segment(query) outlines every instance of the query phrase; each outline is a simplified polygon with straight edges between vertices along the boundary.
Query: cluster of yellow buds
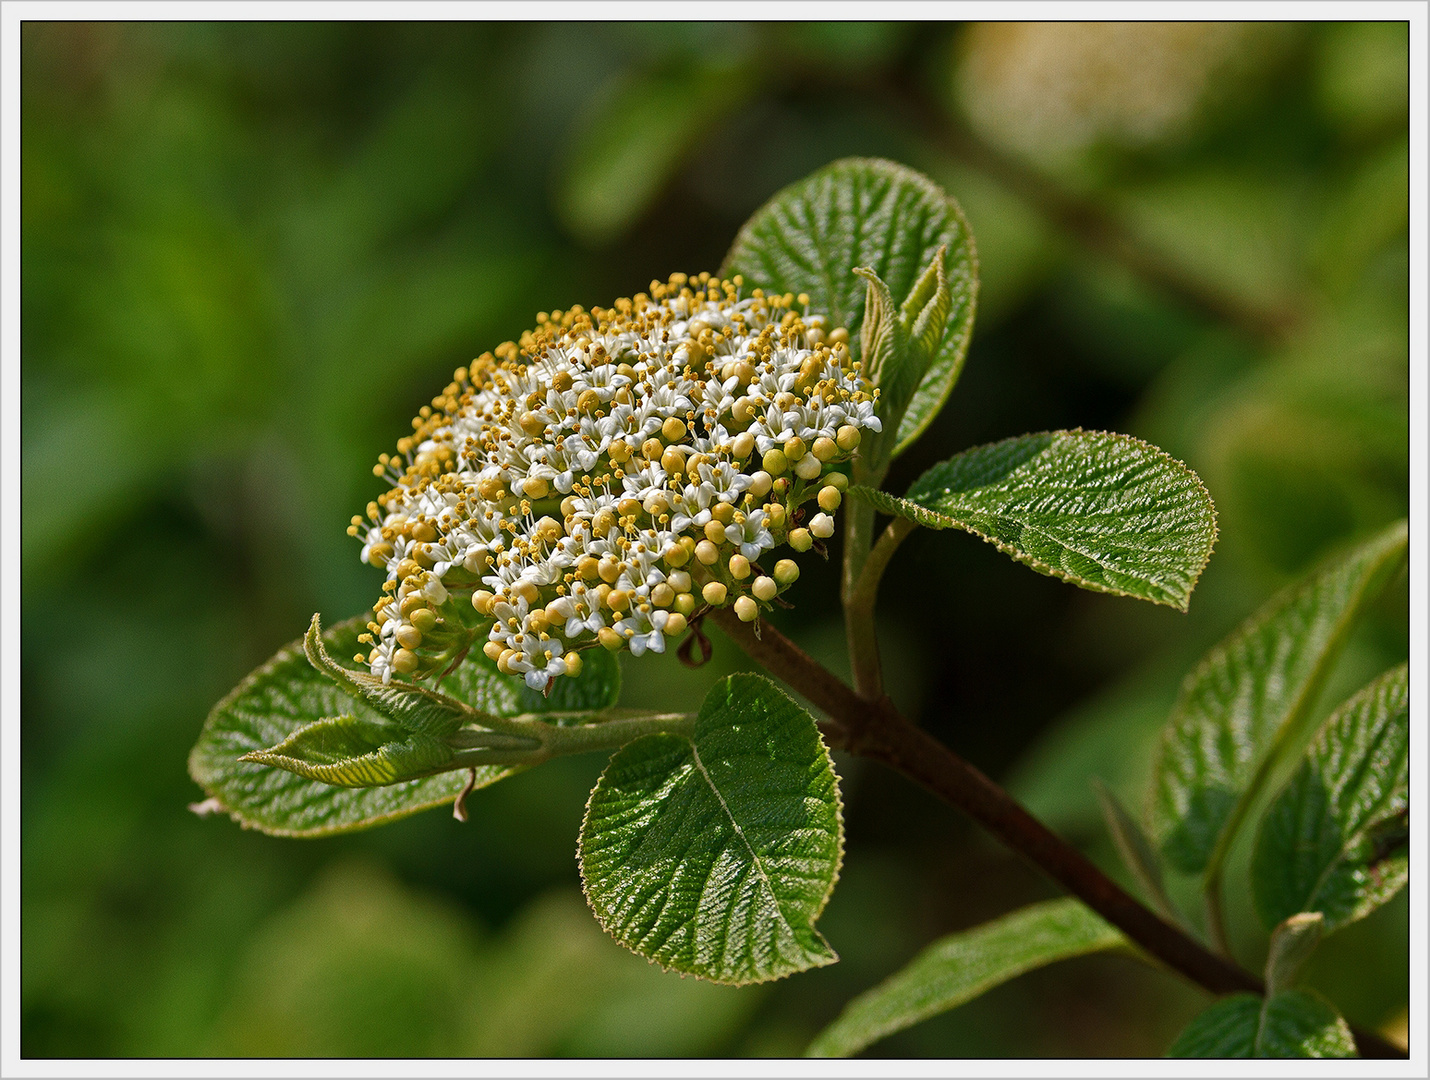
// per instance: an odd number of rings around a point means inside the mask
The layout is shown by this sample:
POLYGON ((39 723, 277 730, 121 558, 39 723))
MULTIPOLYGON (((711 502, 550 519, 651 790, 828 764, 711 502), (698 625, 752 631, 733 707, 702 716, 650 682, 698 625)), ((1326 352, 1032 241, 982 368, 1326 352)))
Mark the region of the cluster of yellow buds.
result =
POLYGON ((790 558, 763 565, 760 558, 785 543, 798 553, 831 536, 847 478, 837 467, 852 456, 865 430, 881 431, 874 398, 848 348, 848 332, 807 311, 807 296, 741 294, 742 281, 677 274, 612 307, 538 313, 537 328, 475 360, 414 421, 414 434, 398 442, 398 456, 383 455, 375 471, 394 483, 348 531, 363 540, 363 558, 388 573, 360 661, 382 678, 438 674, 486 630, 484 649, 503 671, 545 690, 553 677, 579 672, 584 647, 661 652, 702 608, 731 605, 740 619, 753 622, 799 575, 790 558))

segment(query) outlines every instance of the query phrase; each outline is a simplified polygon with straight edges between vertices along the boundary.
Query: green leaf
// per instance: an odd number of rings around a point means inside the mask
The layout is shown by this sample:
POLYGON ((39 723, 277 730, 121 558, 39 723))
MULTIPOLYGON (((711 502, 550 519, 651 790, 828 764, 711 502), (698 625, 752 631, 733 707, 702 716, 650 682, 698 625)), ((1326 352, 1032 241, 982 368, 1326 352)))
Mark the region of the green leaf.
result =
POLYGON ((932 528, 960 528, 990 542, 1006 554, 1038 571, 1087 589, 1143 599, 1185 610, 1191 593, 1208 560, 1216 536, 1215 513, 1210 497, 1194 472, 1159 449, 1129 436, 1073 430, 1020 436, 966 451, 926 471, 903 498, 857 485, 849 490, 884 511, 932 528))
POLYGON ((882 1038, 956 1007, 1025 972, 1059 961, 1115 947, 1125 942, 1121 934, 1077 900, 1066 898, 1032 905, 971 930, 942 938, 925 949, 903 969, 849 1003, 835 1022, 818 1035, 805 1054, 811 1057, 846 1057, 882 1038))
POLYGON ((302 644, 311 664, 354 697, 365 701, 374 709, 404 730, 440 737, 451 734, 468 722, 479 719, 480 714, 460 702, 435 692, 396 680, 387 683, 368 672, 351 670, 335 662, 325 650, 319 616, 314 614, 302 644))
POLYGON ((579 857, 586 895, 599 921, 616 940, 661 966, 724 983, 751 984, 834 962, 837 958, 814 924, 832 891, 842 857, 842 820, 836 775, 812 717, 762 676, 737 674, 722 681, 709 693, 689 733, 644 736, 615 753, 592 793, 580 834, 579 857))
POLYGON ((867 288, 852 269, 864 266, 885 282, 893 297, 909 297, 941 247, 948 248, 942 264, 950 295, 949 310, 932 359, 898 425, 892 457, 903 451, 928 425, 943 406, 961 371, 972 329, 978 286, 977 256, 971 232, 958 204, 925 176, 896 163, 877 159, 851 158, 837 161, 776 193, 742 228, 723 264, 721 276, 743 275, 749 285, 777 292, 808 293, 813 311, 827 314, 835 325, 856 329, 862 325, 867 288))
POLYGON ((1197 1016, 1168 1050, 1168 1057, 1191 1058, 1345 1058, 1357 1056, 1351 1032, 1332 1005, 1308 990, 1290 990, 1266 999, 1250 994, 1238 994, 1222 999, 1197 1016))
MULTIPOLYGON (((189 759, 190 774, 217 806, 242 824, 277 836, 320 836, 373 826, 454 801, 469 774, 464 770, 363 789, 339 787, 242 757, 276 748, 302 729, 327 717, 346 716, 380 729, 392 722, 363 699, 351 696, 310 663, 302 641, 294 641, 248 677, 211 711, 189 759)), ((476 650, 440 684, 444 692, 491 714, 508 715, 598 709, 612 705, 619 691, 619 674, 613 656, 590 652, 580 677, 558 679, 549 700, 526 688, 522 680, 499 674, 483 654, 476 650)), ((357 635, 365 630, 370 614, 337 624, 321 634, 325 652, 349 656, 358 650, 357 635)), ((516 766, 478 766, 476 786, 480 788, 521 770, 516 766)))
POLYGON ((1364 916, 1391 898, 1407 882, 1408 748, 1408 668, 1403 664, 1372 682, 1338 709, 1321 728, 1296 772, 1262 818, 1254 850, 1251 875, 1255 907, 1266 925, 1273 926, 1297 912, 1321 912, 1328 932, 1364 916))
POLYGON ((1292 986, 1322 939, 1325 919, 1319 912, 1302 912, 1289 917, 1275 928, 1271 937, 1264 972, 1267 996, 1273 997, 1292 986))
POLYGON ((351 715, 322 719, 299 729, 271 749, 250 752, 240 759, 287 770, 306 778, 333 785, 358 788, 384 785, 441 772, 453 760, 453 750, 442 740, 389 723, 376 723, 351 715))
POLYGON ((1217 866, 1281 746, 1292 738, 1313 701, 1352 624, 1399 572, 1406 559, 1407 529, 1402 521, 1272 599, 1211 651, 1187 677, 1166 729, 1153 775, 1149 809, 1150 832, 1170 864, 1190 873, 1217 866))

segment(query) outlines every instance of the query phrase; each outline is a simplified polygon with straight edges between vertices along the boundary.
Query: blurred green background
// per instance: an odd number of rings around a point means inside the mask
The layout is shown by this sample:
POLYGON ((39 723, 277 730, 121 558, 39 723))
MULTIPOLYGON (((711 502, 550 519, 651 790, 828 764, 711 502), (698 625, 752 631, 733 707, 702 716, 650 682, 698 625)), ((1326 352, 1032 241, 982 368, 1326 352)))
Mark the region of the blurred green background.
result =
MULTIPOLYGON (((928 172, 963 203, 981 250, 983 293, 967 370, 947 410, 890 477, 896 491, 931 463, 975 443, 1051 427, 1112 428, 1153 440, 1200 471, 1220 508, 1221 541, 1188 615, 1077 590, 1031 573, 963 534, 916 534, 894 562, 881 609, 889 677, 901 704, 1116 873, 1088 782, 1097 774, 1137 807, 1156 735, 1184 670, 1239 619, 1333 548, 1407 512, 1408 38, 1405 24, 544 24, 28 24, 23 46, 23 1055, 792 1055, 859 993, 936 937, 1054 893, 1048 883, 928 795, 880 768, 841 758, 849 843, 844 875, 821 926, 844 960, 833 967, 743 991, 663 974, 609 941, 583 907, 573 852, 583 801, 603 761, 565 759, 473 795, 469 825, 435 811, 372 832, 319 841, 274 840, 192 813, 185 757, 211 704, 321 611, 329 621, 364 609, 380 583, 343 530, 380 485, 368 470, 455 367, 529 325, 536 310, 611 302, 677 270, 715 269, 741 221, 781 186, 842 155, 886 155, 928 172)), ((872 1048, 874 1056, 1159 1054, 1206 998, 1174 976, 1103 956, 1036 973, 872 1048)), ((1404 1026, 1408 912, 1401 901, 1326 943, 1312 976, 1356 1024, 1404 1026)), ((627 703, 687 706, 743 658, 720 640, 707 669, 626 657, 627 703)), ((784 627, 833 666, 841 664, 833 565, 808 568, 784 627)), ((1407 654, 1404 596, 1358 633, 1327 700, 1407 654)), ((1236 887, 1229 916, 1241 959, 1259 965, 1262 936, 1236 887)))

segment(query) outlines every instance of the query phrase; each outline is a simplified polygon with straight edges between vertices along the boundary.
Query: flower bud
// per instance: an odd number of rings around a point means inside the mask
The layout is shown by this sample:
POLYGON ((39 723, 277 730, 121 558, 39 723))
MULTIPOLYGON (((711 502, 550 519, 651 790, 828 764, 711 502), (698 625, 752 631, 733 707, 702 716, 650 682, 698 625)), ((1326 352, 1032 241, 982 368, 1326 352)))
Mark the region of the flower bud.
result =
POLYGON ((835 530, 834 519, 825 513, 819 513, 810 519, 808 527, 811 534, 820 539, 826 539, 832 537, 835 530))
POLYGON ((736 616, 743 622, 752 622, 758 617, 759 609, 755 601, 747 596, 740 596, 733 605, 736 616))
POLYGON ((717 607, 723 604, 727 595, 727 587, 722 583, 715 580, 706 584, 702 590, 702 596, 706 603, 717 607))

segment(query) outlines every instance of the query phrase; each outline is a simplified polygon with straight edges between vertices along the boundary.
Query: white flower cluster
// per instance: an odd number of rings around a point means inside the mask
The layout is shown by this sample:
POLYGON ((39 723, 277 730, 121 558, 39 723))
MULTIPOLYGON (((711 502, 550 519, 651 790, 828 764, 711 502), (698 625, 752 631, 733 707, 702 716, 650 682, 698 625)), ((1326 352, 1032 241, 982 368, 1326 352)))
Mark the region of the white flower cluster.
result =
POLYGON ((874 400, 847 348, 847 331, 801 311, 808 297, 740 295, 741 282, 678 275, 610 308, 538 314, 538 328, 474 361, 414 421, 415 432, 374 469, 395 483, 348 531, 364 540, 363 559, 388 571, 383 594, 364 640, 372 650, 359 658, 379 677, 434 675, 458 659, 485 628, 485 651, 502 670, 541 690, 556 676, 579 673, 584 647, 661 651, 701 607, 732 605, 739 618, 752 622, 799 574, 793 560, 781 559, 766 573, 757 560, 784 542, 800 552, 833 533, 833 519, 848 479, 834 467, 851 458, 863 430, 880 431, 874 400))

